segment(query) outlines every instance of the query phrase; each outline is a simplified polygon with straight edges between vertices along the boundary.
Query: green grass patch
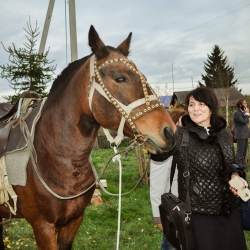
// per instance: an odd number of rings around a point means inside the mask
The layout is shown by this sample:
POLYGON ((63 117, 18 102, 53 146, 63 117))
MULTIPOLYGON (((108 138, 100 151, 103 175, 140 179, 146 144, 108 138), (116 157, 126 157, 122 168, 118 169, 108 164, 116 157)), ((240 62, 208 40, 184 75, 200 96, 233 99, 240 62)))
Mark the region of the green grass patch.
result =
MULTIPOLYGON (((162 238, 162 231, 154 226, 149 195, 149 185, 141 183, 135 190, 128 194, 122 196, 122 203, 120 231, 120 249, 128 249, 132 250, 147 249, 159 249, 162 238)), ((82 224, 77 233, 73 246, 73 250, 94 250, 98 249, 105 250, 109 250, 116 249, 117 235, 118 209, 118 197, 108 195, 101 190, 102 197, 104 204, 96 207, 90 204, 85 211, 85 216, 82 224)), ((4 226, 4 232, 5 246, 11 249, 37 249, 31 226, 23 219, 13 219, 12 222, 4 226)), ((122 192, 129 192, 136 184, 140 177, 135 152, 131 151, 126 159, 124 153, 121 158, 122 164, 122 192)), ((118 193, 119 181, 119 163, 111 161, 104 174, 101 179, 107 179, 107 190, 112 193, 118 193)), ((107 161, 113 154, 113 149, 102 149, 92 151, 92 160, 99 174, 104 167, 107 161)))
MULTIPOLYGON (((149 184, 141 184, 133 191, 126 195, 122 196, 122 206, 120 232, 120 250, 139 250, 144 249, 155 250, 160 249, 160 245, 162 240, 162 231, 154 226, 149 195, 149 184)), ((98 249, 105 250, 116 250, 117 232, 118 206, 118 197, 108 195, 101 191, 104 204, 96 207, 90 204, 85 211, 85 217, 74 241, 73 250, 94 250, 98 249)), ((31 226, 23 219, 13 219, 12 222, 4 226, 4 233, 5 245, 10 249, 26 249, 30 250, 37 249, 31 226)), ((134 150, 126 159, 122 154, 122 167, 123 177, 122 192, 128 192, 135 186, 140 177, 134 150)), ((119 179, 119 167, 118 162, 111 162, 101 179, 106 179, 108 184, 107 191, 114 193, 118 193, 119 179)), ((113 153, 113 149, 102 149, 92 151, 93 162, 96 167, 98 174, 103 169, 106 163, 113 153)), ((250 232, 245 232, 248 249, 250 249, 250 232)), ((250 166, 247 172, 247 177, 250 181, 250 166)))

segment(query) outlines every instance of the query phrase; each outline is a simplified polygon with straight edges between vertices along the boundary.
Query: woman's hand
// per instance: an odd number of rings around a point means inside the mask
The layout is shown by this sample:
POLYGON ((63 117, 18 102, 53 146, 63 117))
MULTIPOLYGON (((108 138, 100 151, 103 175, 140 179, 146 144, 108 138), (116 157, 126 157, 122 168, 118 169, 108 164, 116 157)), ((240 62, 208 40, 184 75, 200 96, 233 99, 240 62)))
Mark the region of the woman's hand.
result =
MULTIPOLYGON (((242 186, 241 184, 239 188, 243 188, 241 189, 248 187, 248 184, 245 179, 244 179, 237 174, 239 173, 233 173, 231 176, 231 180, 234 178, 239 178, 240 182, 241 180, 242 186)), ((238 193, 238 189, 235 187, 231 187, 230 185, 230 191, 231 189, 232 193, 238 197, 239 196, 238 193)))

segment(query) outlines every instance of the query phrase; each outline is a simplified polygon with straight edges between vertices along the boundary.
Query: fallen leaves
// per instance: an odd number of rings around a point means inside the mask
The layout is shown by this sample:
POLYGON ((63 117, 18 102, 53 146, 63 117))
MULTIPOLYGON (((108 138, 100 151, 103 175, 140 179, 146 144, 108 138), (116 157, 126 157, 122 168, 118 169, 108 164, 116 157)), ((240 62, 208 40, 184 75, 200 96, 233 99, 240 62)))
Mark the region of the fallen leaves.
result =
POLYGON ((9 237, 5 237, 3 240, 4 243, 8 243, 9 241, 9 237))

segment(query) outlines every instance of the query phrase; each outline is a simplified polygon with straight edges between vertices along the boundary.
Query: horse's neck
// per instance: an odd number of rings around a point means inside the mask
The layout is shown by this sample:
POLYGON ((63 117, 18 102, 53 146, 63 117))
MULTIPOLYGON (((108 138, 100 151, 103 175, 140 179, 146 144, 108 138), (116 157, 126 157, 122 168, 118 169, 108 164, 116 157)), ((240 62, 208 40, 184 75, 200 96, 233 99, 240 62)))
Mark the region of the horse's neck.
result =
POLYGON ((54 107, 45 106, 39 124, 37 136, 41 138, 40 142, 42 147, 46 147, 48 152, 52 152, 56 155, 61 155, 63 151, 63 157, 77 161, 80 159, 87 159, 90 153, 95 141, 99 128, 99 124, 95 122, 93 118, 80 111, 76 112, 81 107, 74 105, 70 106, 70 103, 66 103, 68 104, 59 108, 56 104, 54 107))

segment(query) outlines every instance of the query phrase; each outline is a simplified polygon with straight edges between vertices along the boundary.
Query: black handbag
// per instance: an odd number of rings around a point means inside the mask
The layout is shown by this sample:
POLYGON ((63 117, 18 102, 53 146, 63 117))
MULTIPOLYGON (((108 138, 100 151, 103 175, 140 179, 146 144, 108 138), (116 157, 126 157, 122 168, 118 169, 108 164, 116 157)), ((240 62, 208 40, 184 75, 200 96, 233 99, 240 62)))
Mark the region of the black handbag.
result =
MULTIPOLYGON (((171 185, 169 193, 166 193, 161 196, 161 203, 159 207, 161 220, 163 228, 164 233, 169 241, 176 250, 192 250, 195 248, 194 241, 192 226, 191 221, 191 206, 189 194, 189 177, 190 179, 189 167, 187 159, 187 149, 189 142, 189 133, 187 127, 182 127, 183 130, 182 147, 185 158, 185 169, 184 173, 186 188, 187 190, 186 201, 184 202, 171 193, 171 185)), ((171 171, 171 175, 170 180, 172 185, 173 178, 176 166, 176 164, 172 164, 171 171)))

